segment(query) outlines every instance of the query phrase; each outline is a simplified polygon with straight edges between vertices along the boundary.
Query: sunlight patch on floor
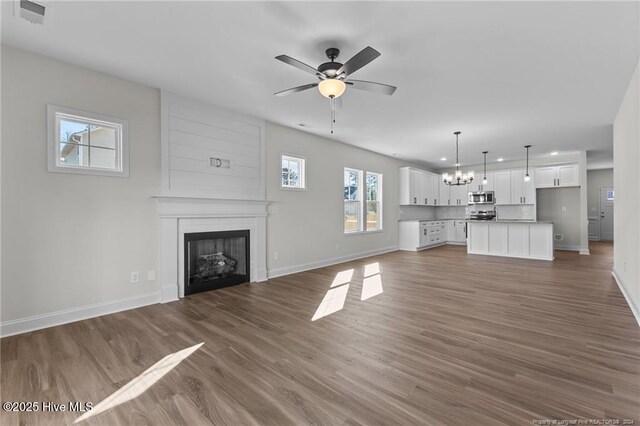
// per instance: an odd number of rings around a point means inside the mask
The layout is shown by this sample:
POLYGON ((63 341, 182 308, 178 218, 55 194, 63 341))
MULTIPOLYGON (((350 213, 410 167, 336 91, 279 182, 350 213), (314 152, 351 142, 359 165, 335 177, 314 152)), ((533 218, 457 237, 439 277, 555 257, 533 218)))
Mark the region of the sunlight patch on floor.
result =
POLYGON ((96 405, 92 409, 76 419, 73 424, 78 423, 117 406, 135 398, 143 393, 157 382, 185 359, 202 346, 204 342, 190 347, 166 356, 131 381, 96 405))
POLYGON ((344 306, 349 287, 349 284, 345 284, 338 287, 329 289, 316 311, 311 321, 314 321, 341 310, 344 306))
POLYGON ((354 269, 352 269, 348 270, 342 271, 337 274, 336 275, 331 285, 331 289, 332 288, 345 284, 349 283, 352 279, 354 271, 354 269))
POLYGON ((364 278, 362 288, 361 301, 363 301, 383 293, 382 282, 381 274, 377 274, 369 277, 364 278))

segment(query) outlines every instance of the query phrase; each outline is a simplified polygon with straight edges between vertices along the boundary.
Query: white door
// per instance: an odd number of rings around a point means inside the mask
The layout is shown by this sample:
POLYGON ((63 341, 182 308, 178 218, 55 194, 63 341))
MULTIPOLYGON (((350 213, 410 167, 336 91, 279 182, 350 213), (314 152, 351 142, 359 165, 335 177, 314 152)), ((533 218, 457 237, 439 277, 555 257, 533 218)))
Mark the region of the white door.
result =
POLYGON ((610 187, 604 187, 600 189, 600 240, 613 240, 613 220, 614 198, 614 190, 610 187))

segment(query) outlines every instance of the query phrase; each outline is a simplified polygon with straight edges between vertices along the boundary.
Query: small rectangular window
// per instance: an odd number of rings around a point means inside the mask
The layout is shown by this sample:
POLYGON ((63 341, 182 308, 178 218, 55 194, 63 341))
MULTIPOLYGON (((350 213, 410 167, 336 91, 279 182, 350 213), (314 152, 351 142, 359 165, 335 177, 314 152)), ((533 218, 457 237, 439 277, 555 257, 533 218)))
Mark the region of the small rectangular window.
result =
POLYGON ((121 119, 52 105, 48 105, 48 171, 53 172, 106 175, 125 177, 129 177, 128 160, 128 122, 121 119))
POLYGON ((367 172, 366 175, 366 190, 367 196, 366 205, 367 209, 366 214, 366 231, 382 230, 382 175, 377 173, 367 172))
POLYGON ((306 189, 305 176, 305 159, 286 155, 281 155, 281 187, 289 189, 306 189))
POLYGON ((359 232, 363 230, 362 213, 362 185, 361 185, 363 173, 361 170, 346 168, 344 170, 344 233, 359 232))

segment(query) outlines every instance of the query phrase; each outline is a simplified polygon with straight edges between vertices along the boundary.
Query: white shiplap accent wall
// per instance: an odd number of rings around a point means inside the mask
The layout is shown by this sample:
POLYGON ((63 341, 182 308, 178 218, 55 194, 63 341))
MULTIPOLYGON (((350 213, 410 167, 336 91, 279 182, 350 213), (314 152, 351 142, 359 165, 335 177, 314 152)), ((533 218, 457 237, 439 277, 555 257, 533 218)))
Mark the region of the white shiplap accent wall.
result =
POLYGON ((174 196, 192 196, 252 200, 263 200, 265 196, 265 122, 256 118, 240 115, 162 91, 161 119, 162 125, 162 166, 163 194, 174 196), (211 166, 210 158, 218 158, 229 161, 229 168, 211 166))

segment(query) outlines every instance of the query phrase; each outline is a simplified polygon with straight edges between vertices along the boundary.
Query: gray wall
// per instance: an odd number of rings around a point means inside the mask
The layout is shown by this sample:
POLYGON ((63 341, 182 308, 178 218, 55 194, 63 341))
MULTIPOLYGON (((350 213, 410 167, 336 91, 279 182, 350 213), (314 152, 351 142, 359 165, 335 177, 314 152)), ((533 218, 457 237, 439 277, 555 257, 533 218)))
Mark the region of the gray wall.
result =
POLYGON ((160 149, 159 90, 2 45, 1 59, 2 109, 2 252, 1 321, 6 321, 93 305, 134 299, 157 294, 160 281, 147 282, 147 270, 159 270, 159 220, 156 203, 150 196, 160 190, 160 149), (47 148, 46 107, 47 103, 128 119, 130 126, 130 178, 47 173, 47 148), (130 284, 131 271, 140 271, 141 283, 130 284))
POLYGON ((638 173, 640 158, 640 64, 635 69, 623 100, 614 122, 614 185, 616 192, 614 215, 614 272, 627 297, 636 315, 636 319, 640 322, 640 252, 639 248, 640 232, 639 220, 640 216, 640 179, 638 173))
POLYGON ((581 214, 580 207, 580 188, 575 187, 569 188, 537 189, 537 221, 554 221, 554 234, 563 234, 563 241, 554 241, 554 247, 560 249, 579 250, 581 246, 581 229, 577 224, 579 223, 581 214))
POLYGON ((406 164, 392 158, 272 123, 267 123, 266 196, 272 202, 267 220, 267 266, 270 276, 276 276, 375 252, 396 249, 398 244, 398 168, 406 164), (343 170, 344 166, 383 174, 383 231, 356 235, 343 235, 343 170), (288 154, 305 158, 307 174, 306 179, 307 189, 302 191, 280 189, 280 154, 288 154))
POLYGON ((600 188, 605 187, 613 187, 613 169, 601 169, 599 170, 589 170, 587 173, 587 188, 588 200, 587 204, 588 208, 588 217, 599 217, 599 206, 600 188))

